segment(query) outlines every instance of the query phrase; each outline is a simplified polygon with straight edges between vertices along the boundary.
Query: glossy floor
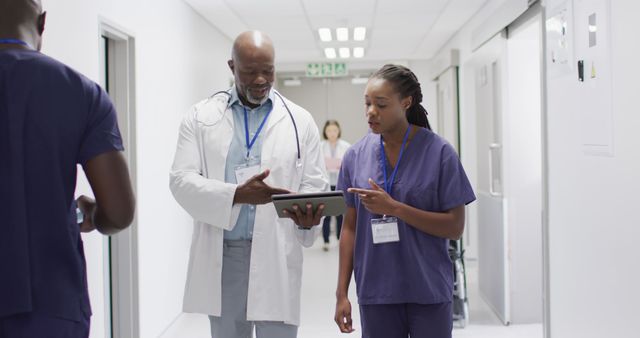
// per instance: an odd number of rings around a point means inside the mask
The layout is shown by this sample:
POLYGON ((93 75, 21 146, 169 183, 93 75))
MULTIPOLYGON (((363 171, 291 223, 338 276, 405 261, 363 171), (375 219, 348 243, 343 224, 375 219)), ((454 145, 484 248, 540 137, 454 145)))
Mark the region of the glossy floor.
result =
MULTIPOLYGON (((302 338, 333 338, 360 337, 359 316, 356 304, 355 289, 352 285, 350 298, 354 306, 354 322, 356 330, 353 334, 347 335, 339 333, 333 321, 335 299, 334 295, 337 277, 338 248, 334 238, 328 253, 322 250, 322 242, 320 238, 313 247, 305 250, 303 281, 301 325, 298 336, 302 338)), ((453 338, 543 338, 542 325, 516 325, 504 326, 500 322, 480 297, 477 284, 477 264, 473 261, 467 262, 470 311, 470 323, 465 329, 454 329, 453 338)), ((166 338, 210 338, 209 321, 205 315, 183 314, 174 323, 161 337, 166 338)))

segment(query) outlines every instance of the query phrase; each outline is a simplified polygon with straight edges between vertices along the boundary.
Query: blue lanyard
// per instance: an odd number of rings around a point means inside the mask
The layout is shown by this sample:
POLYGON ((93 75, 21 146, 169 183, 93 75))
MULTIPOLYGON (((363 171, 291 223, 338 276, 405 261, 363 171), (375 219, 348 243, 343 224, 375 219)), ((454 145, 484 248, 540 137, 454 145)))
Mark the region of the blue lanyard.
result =
POLYGON ((17 39, 5 38, 7 39, 0 39, 0 44, 16 44, 25 46, 29 47, 29 45, 25 42, 21 40, 17 39))
POLYGON ((392 174, 390 180, 388 180, 387 171, 387 160, 386 155, 384 151, 384 146, 382 136, 380 138, 380 150, 381 164, 383 169, 384 177, 384 185, 385 191, 389 194, 391 194, 392 187, 402 159, 404 151, 408 138, 412 126, 409 126, 405 134, 399 156, 392 174))
POLYGON ((271 108, 264 118, 256 132, 251 141, 249 139, 248 113, 246 107, 243 106, 244 111, 245 127, 246 144, 247 150, 247 158, 249 158, 250 153, 251 149, 255 143, 268 118, 270 114, 273 109, 273 103, 271 108))

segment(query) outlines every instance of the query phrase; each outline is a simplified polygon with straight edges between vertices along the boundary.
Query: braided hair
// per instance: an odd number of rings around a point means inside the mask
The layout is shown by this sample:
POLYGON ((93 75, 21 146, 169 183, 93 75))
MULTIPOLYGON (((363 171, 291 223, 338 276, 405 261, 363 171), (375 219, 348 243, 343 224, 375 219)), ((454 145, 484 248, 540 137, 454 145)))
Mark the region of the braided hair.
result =
POLYGON ((423 97, 420 84, 414 73, 406 67, 400 65, 386 64, 372 75, 371 78, 378 78, 388 81, 399 94, 403 98, 412 96, 412 103, 406 112, 406 117, 409 123, 431 130, 427 117, 428 113, 421 104, 423 97))

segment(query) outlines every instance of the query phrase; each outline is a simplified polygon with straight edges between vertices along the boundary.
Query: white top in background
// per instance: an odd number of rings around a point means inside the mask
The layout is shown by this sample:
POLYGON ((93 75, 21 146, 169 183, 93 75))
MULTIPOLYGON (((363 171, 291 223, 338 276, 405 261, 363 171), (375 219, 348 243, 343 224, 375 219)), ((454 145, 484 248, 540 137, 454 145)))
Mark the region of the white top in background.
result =
POLYGON ((351 144, 339 138, 334 149, 331 144, 328 140, 323 140, 321 145, 327 169, 327 171, 329 174, 330 185, 334 187, 337 183, 338 176, 343 156, 351 144))

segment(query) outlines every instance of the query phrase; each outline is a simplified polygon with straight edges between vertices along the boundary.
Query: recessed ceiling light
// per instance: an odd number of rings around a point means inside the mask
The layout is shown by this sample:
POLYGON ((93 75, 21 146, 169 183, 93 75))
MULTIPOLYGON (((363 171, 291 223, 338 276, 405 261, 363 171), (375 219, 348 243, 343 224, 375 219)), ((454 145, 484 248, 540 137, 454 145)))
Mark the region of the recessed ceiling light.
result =
POLYGON ((357 41, 364 41, 366 37, 366 28, 364 27, 356 27, 354 30, 354 40, 357 41))
POLYGON ((318 31, 321 41, 325 42, 329 42, 333 40, 332 39, 331 30, 328 28, 319 28, 318 31))
POLYGON ((355 47, 353 51, 353 56, 356 58, 362 58, 364 55, 364 48, 362 47, 355 47))
POLYGON ((349 37, 349 33, 348 28, 344 27, 340 27, 342 28, 337 28, 336 31, 337 40, 340 41, 348 41, 349 37))
POLYGON ((349 58, 350 56, 350 49, 347 47, 343 47, 339 48, 339 54, 341 58, 349 58))
POLYGON ((329 59, 335 59, 337 55, 336 52, 335 48, 324 48, 325 56, 329 59))

